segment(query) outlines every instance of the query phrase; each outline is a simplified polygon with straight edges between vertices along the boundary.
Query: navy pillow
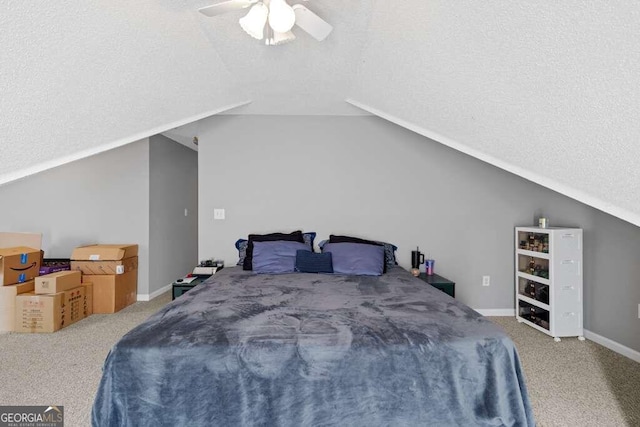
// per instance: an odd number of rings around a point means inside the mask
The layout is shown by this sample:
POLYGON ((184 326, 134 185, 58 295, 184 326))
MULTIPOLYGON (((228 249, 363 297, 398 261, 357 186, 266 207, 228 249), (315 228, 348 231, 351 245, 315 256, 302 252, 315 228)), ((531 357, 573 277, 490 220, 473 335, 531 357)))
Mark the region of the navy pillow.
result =
POLYGON ((254 272, 259 274, 268 273, 272 274, 289 273, 294 272, 297 252, 304 251, 310 251, 307 245, 301 242, 287 241, 270 241, 262 242, 258 241, 254 242, 252 266, 254 272))
POLYGON ((307 273, 333 273, 332 256, 331 252, 323 253, 315 253, 305 250, 298 250, 296 256, 295 271, 307 273))
POLYGON ((383 246, 358 243, 344 242, 346 243, 326 243, 323 248, 323 253, 332 253, 333 272, 337 274, 358 275, 371 275, 378 276, 383 274, 385 254, 383 246))

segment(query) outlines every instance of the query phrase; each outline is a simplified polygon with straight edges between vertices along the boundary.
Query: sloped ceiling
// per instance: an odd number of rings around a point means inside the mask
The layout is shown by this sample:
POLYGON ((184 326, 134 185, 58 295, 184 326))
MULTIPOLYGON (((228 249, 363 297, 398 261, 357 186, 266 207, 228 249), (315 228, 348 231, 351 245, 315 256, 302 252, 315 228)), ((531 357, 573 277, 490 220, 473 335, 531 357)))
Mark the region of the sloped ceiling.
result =
MULTIPOLYGON (((297 27, 293 29, 297 39, 290 43, 275 47, 266 47, 263 42, 250 38, 239 26, 238 19, 248 12, 243 10, 211 18, 197 14, 202 29, 230 72, 240 81, 252 100, 251 104, 229 113, 235 114, 302 115, 362 115, 367 113, 343 101, 356 75, 358 60, 369 33, 368 27, 374 0, 311 0, 304 3, 306 7, 330 23, 335 29, 324 42, 319 42, 297 27)), ((193 3, 194 9, 217 2, 204 0, 193 3)), ((291 0, 292 4, 303 0, 291 0)))
POLYGON ((164 0, 60 0, 43 2, 3 1, 0 10, 0 132, 2 140, 0 163, 0 183, 148 136, 248 101, 246 93, 224 66, 220 58, 202 33, 192 11, 179 2, 164 0))
POLYGON ((411 129, 640 226, 640 169, 637 165, 640 154, 640 41, 640 2, 545 1, 514 1, 494 2, 429 0, 411 2, 411 7, 401 8, 394 2, 376 2, 368 42, 361 59, 361 67, 349 96, 353 103, 411 129))
MULTIPOLYGON (((640 103, 640 4, 635 2, 545 1, 494 2, 427 0, 411 0, 400 3, 376 0, 312 0, 304 4, 333 25, 336 30, 321 44, 298 29, 294 43, 270 48, 244 34, 237 23, 242 12, 208 19, 195 11, 217 0, 142 0, 135 2, 95 0, 64 0, 40 3, 8 0, 0 9, 0 133, 1 139, 0 184, 52 166, 182 125, 239 105, 230 114, 311 115, 316 114, 345 115, 373 113, 598 208, 640 226, 640 175, 634 160, 639 157, 640 103)), ((194 126, 184 128, 184 142, 188 146, 194 126)), ((181 128, 171 131, 179 138, 181 128)))

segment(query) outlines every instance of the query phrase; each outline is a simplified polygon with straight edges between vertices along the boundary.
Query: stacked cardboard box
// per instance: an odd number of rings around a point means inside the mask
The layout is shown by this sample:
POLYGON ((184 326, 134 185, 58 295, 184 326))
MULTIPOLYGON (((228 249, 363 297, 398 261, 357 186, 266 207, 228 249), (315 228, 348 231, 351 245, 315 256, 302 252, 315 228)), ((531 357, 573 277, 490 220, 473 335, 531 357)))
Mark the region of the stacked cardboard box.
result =
POLYGON ((88 287, 92 283, 93 291, 93 313, 114 313, 135 302, 137 295, 138 244, 100 244, 75 248, 71 257, 71 271, 81 271, 83 284, 88 287))
POLYGON ((9 285, 26 282, 33 279, 38 276, 40 264, 40 250, 23 246, 18 247, 4 248, 0 249, 0 285, 9 285))
POLYGON ((11 332, 15 330, 16 306, 16 300, 17 296, 34 291, 34 280, 23 282, 25 283, 4 286, 0 286, 0 332, 11 332))
POLYGON ((60 329, 64 326, 64 293, 58 293, 50 295, 36 295, 32 293, 21 294, 16 297, 15 332, 22 332, 32 333, 41 332, 54 332, 60 329))
POLYGON ((85 314, 85 318, 93 314, 93 284, 89 282, 83 282, 82 285, 85 289, 85 297, 83 302, 83 306, 85 314))
POLYGON ((16 296, 34 291, 34 280, 38 275, 42 256, 40 251, 42 239, 42 234, 26 233, 10 233, 0 232, 0 332, 10 332, 15 330, 16 296))
POLYGON ((34 292, 20 294, 16 296, 16 316, 15 331, 32 333, 45 332, 53 332, 77 322, 85 317, 85 307, 86 289, 81 283, 81 274, 76 271, 62 271, 38 277, 35 280, 34 292))

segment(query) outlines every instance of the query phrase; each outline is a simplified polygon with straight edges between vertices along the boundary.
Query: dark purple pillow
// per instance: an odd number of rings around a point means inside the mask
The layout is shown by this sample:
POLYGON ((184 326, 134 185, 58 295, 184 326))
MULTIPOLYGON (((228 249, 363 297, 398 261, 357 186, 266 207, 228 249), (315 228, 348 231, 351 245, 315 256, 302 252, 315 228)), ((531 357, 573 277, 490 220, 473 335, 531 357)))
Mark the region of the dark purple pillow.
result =
POLYGON ((272 274, 289 273, 294 272, 297 252, 302 251, 310 252, 309 246, 304 243, 289 241, 263 241, 254 242, 253 253, 253 272, 261 274, 268 273, 272 274))
POLYGON ((257 234, 250 234, 248 237, 248 242, 246 250, 246 254, 243 265, 243 270, 252 270, 253 247, 253 243, 260 241, 262 242, 267 241, 287 241, 304 242, 303 236, 301 231, 295 231, 289 234, 283 233, 274 233, 261 235, 257 234))
POLYGON ((328 243, 323 246, 323 253, 327 252, 332 254, 333 271, 335 274, 358 275, 371 275, 378 276, 383 274, 384 268, 384 246, 358 243, 345 242, 343 243, 328 243))

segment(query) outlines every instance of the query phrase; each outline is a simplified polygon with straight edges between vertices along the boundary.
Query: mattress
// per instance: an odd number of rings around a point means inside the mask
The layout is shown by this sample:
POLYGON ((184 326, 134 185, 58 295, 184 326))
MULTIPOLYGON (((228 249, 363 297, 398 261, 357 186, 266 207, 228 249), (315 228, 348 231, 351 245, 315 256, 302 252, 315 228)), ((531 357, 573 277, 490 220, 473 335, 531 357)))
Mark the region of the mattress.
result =
POLYGON ((171 303, 124 336, 108 354, 92 411, 93 426, 219 425, 224 426, 406 426, 424 425, 453 426, 534 426, 534 420, 516 347, 503 330, 470 308, 397 267, 378 277, 305 274, 262 275, 227 267, 171 303))

